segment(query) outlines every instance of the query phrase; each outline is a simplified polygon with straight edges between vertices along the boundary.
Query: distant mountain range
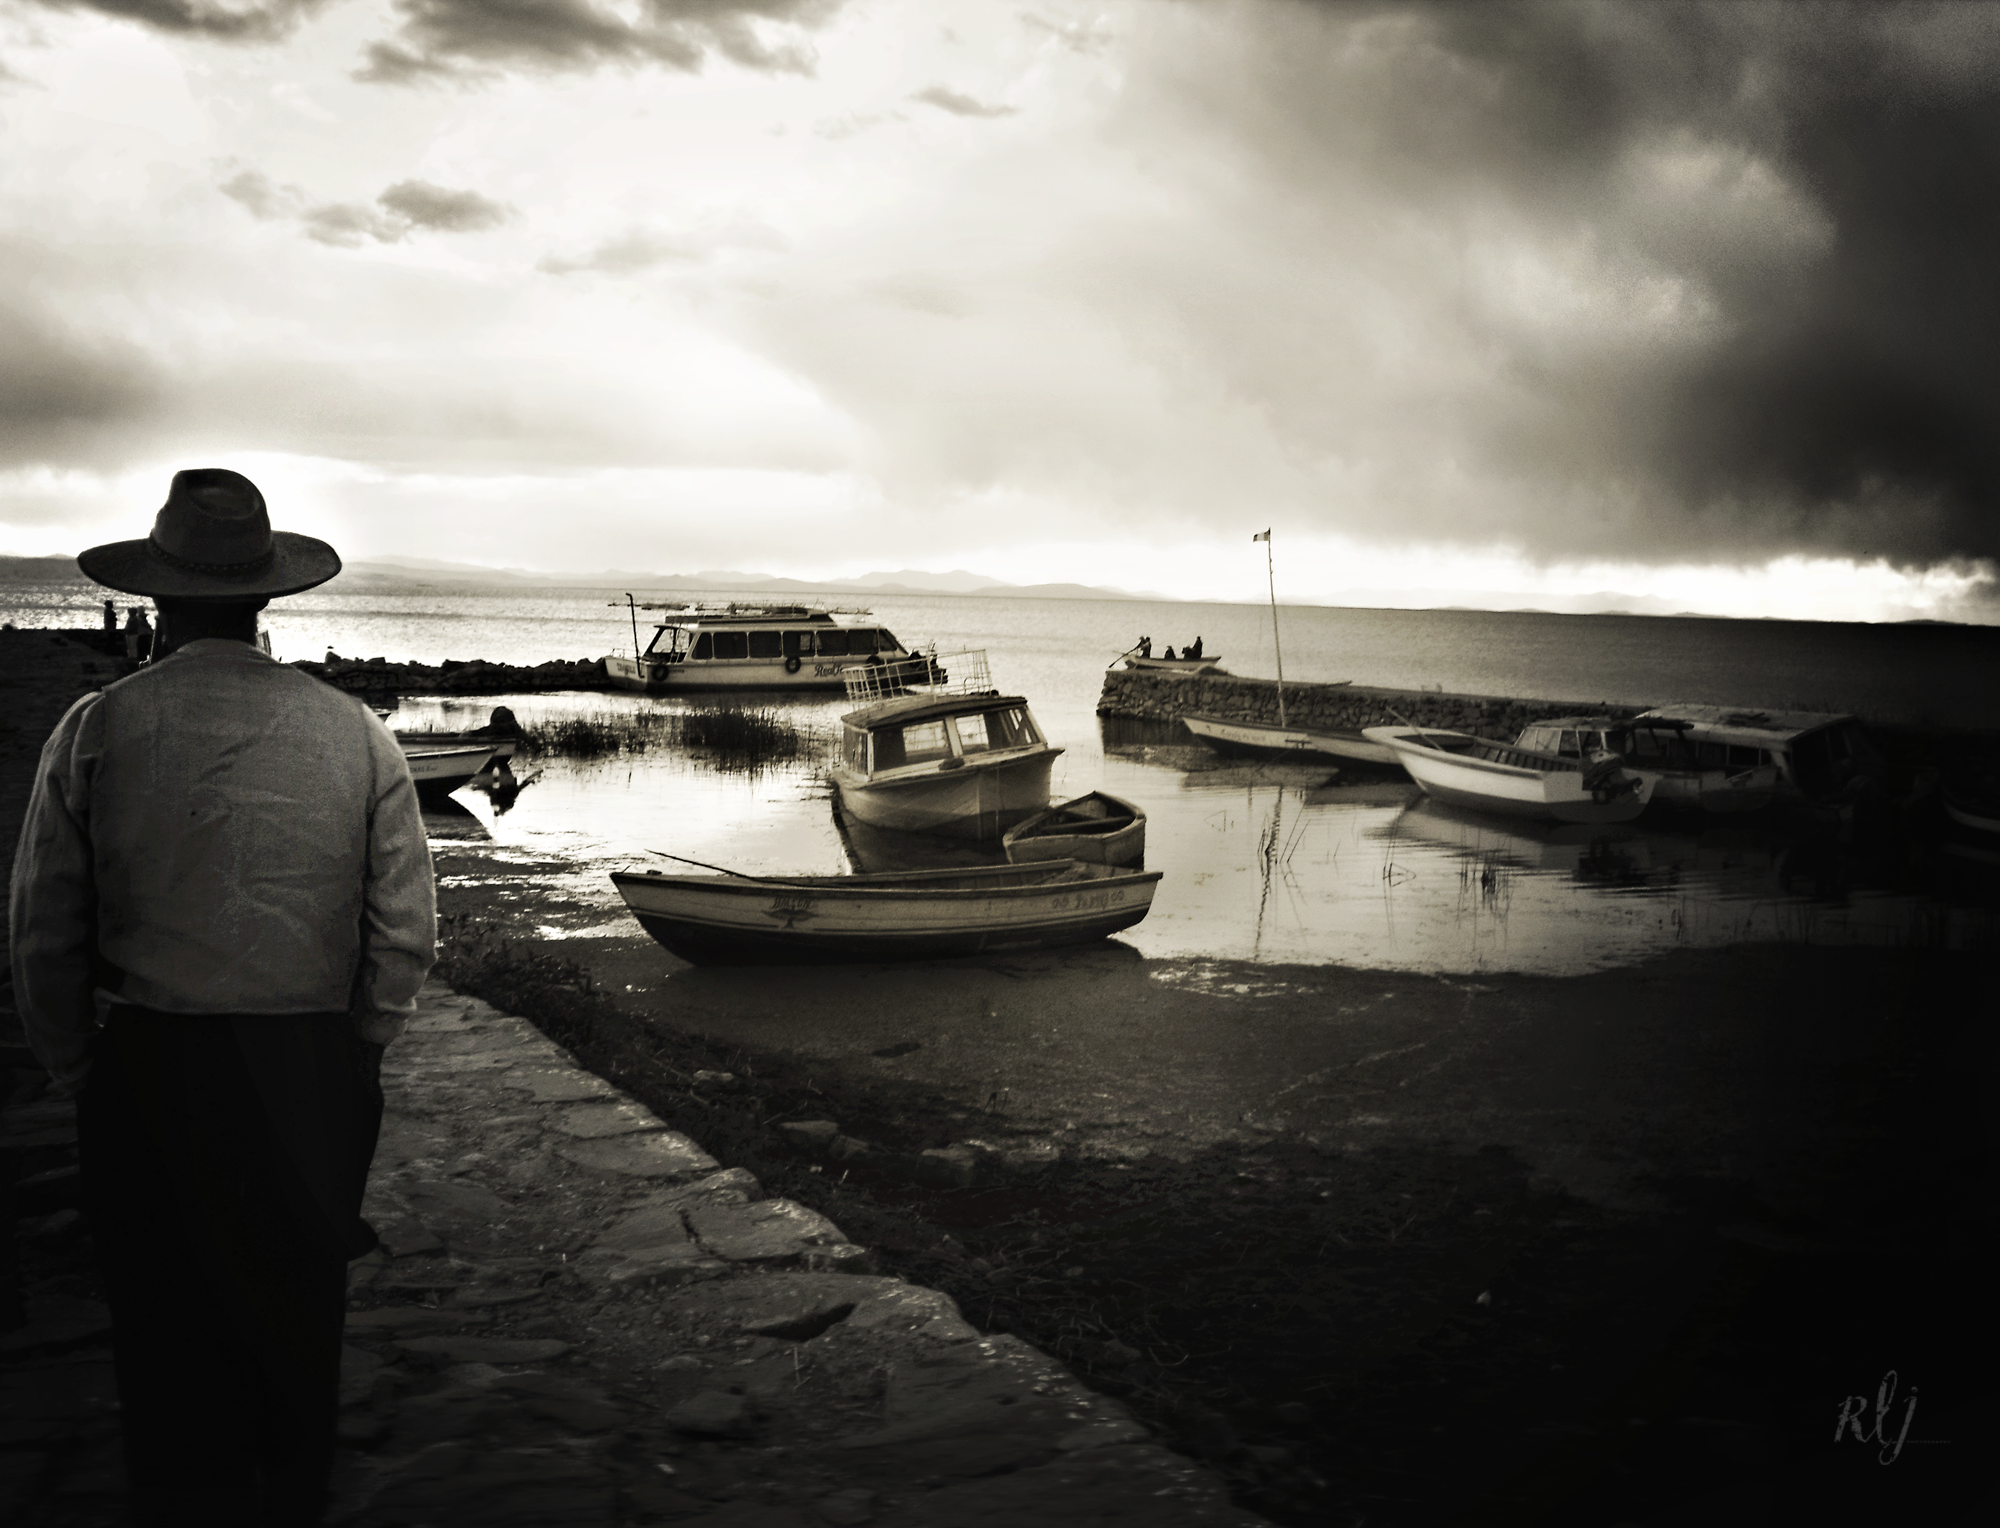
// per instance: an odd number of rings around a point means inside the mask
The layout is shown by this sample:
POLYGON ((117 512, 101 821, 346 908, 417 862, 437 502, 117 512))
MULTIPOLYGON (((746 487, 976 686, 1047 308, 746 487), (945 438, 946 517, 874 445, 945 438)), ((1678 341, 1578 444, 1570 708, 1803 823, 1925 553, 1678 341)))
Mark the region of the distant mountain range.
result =
POLYGON ((1007 597, 1171 601, 1168 595, 1066 583, 1015 585, 964 570, 936 573, 919 570, 868 573, 854 578, 808 581, 737 570, 706 570, 684 575, 613 570, 585 573, 542 573, 519 569, 496 569, 434 559, 384 557, 347 561, 340 583, 376 580, 400 582, 505 584, 523 587, 617 589, 640 593, 701 593, 720 592, 806 596, 837 594, 886 595, 986 595, 1007 597))

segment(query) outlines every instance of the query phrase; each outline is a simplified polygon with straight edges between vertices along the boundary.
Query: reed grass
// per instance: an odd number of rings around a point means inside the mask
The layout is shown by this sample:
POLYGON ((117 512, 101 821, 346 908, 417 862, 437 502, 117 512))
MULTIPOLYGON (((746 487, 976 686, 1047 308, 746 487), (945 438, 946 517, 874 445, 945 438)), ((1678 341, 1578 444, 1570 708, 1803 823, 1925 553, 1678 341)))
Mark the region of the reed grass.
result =
POLYGON ((773 709, 716 705, 680 710, 626 712, 606 710, 532 724, 522 730, 523 753, 587 759, 646 752, 657 747, 699 752, 720 768, 753 770, 818 759, 830 749, 831 736, 816 729, 798 727, 773 709))

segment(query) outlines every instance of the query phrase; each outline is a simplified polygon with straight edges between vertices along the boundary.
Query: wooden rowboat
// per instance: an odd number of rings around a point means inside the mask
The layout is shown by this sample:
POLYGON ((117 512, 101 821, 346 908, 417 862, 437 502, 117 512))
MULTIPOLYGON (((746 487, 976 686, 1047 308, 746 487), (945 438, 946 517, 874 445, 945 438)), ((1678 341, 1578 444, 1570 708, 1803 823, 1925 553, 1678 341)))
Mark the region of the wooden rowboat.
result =
POLYGON ((1127 869, 1143 866, 1146 822, 1144 810, 1131 802, 1099 791, 1048 808, 1025 820, 1003 834, 1002 843, 1008 860, 1015 863, 1070 859, 1127 869))
POLYGON ((1234 756, 1269 758, 1300 756, 1339 759, 1392 767, 1400 762, 1396 750, 1357 731, 1281 725, 1183 712, 1179 719, 1198 738, 1219 753, 1234 756))
POLYGON ((683 959, 702 965, 817 964, 941 959, 991 953, 1026 951, 1103 939, 1145 918, 1161 873, 1114 871, 1074 860, 986 867, 839 876, 764 878, 613 872, 613 882, 642 926, 655 940, 683 959))
POLYGON ((420 794, 427 796, 447 794, 463 786, 488 765, 495 753, 496 745, 491 740, 480 743, 454 747, 430 748, 404 744, 404 752, 413 780, 420 794))

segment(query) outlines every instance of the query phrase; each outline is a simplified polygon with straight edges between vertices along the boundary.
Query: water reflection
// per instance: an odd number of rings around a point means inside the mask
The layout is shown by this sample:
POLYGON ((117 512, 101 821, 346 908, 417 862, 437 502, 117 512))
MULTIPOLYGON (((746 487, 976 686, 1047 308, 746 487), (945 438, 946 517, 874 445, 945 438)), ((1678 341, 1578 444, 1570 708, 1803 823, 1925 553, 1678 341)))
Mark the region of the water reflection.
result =
MULTIPOLYGON (((1544 826, 1490 817, 1429 801, 1406 780, 1338 774, 1309 764, 1219 765, 1206 750, 1155 743, 1099 750, 1094 728, 1053 738, 1069 744, 1059 796, 1100 788, 1137 802, 1148 813, 1147 867, 1165 872, 1150 916, 1119 938, 1150 958, 1213 958, 1453 972, 1509 969, 1557 974, 1619 966, 1680 946, 1714 947, 1751 941, 1951 945, 1994 942, 2000 852, 1977 843, 1876 846, 1740 824, 1706 828, 1544 826)), ((630 931, 607 871, 643 862, 649 849, 753 874, 833 874, 999 862, 1000 847, 873 830, 840 814, 835 793, 814 764, 787 761, 758 773, 720 767, 712 757, 665 745, 588 759, 548 754, 517 757, 518 781, 453 797, 490 834, 496 858, 531 864, 537 880, 585 903, 603 933, 630 931)), ((523 722, 675 703, 594 695, 508 697, 523 722)), ((456 715, 485 717, 492 699, 405 702, 403 724, 448 726, 456 715)), ((825 728, 838 708, 802 701, 798 722, 825 728)))

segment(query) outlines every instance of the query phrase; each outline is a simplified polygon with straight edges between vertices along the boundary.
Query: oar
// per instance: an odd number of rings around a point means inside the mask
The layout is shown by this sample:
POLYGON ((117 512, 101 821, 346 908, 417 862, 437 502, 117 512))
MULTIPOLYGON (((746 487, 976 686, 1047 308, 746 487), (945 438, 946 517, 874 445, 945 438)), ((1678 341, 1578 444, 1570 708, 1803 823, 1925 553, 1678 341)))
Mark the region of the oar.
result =
POLYGON ((1425 734, 1425 730, 1408 720, 1393 708, 1385 705, 1384 708, 1401 723, 1418 734, 1418 740, 1425 746, 1432 748, 1437 751, 1449 751, 1442 748, 1442 745, 1432 742, 1425 734))
POLYGON ((646 849, 645 852, 679 862, 718 872, 722 874, 767 884, 789 884, 780 878, 755 877, 732 869, 702 862, 652 849, 646 849))

